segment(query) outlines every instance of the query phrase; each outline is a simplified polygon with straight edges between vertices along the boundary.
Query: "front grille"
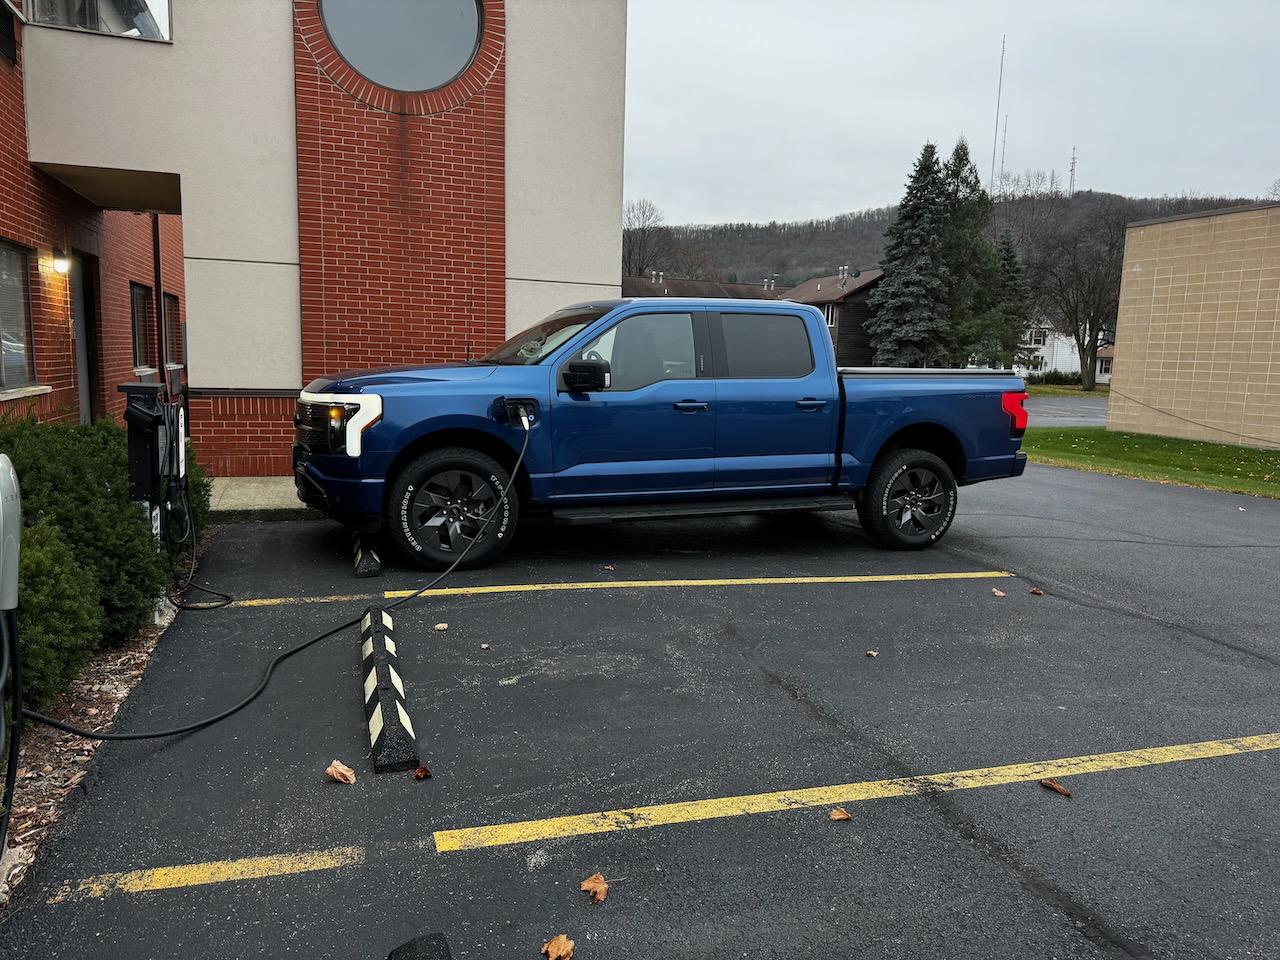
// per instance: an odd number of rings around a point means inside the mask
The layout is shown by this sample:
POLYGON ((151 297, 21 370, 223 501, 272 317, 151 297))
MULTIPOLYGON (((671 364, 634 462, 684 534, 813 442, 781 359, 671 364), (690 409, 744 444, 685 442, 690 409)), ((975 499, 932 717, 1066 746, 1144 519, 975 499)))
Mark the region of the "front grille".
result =
POLYGON ((296 405, 294 417, 295 434, 296 442, 306 450, 324 453, 331 452, 331 448, 328 421, 328 406, 299 400, 296 405))

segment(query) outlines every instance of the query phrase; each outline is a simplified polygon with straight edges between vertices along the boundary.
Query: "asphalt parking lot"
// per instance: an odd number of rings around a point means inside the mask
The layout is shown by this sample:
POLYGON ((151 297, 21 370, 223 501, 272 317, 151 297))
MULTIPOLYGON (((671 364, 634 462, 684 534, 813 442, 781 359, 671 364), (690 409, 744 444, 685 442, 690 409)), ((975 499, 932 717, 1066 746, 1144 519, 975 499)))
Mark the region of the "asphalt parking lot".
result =
POLYGON ((1080 396, 1032 395, 1024 404, 1031 417, 1031 422, 1037 427, 1061 427, 1106 426, 1109 404, 1109 394, 1081 394, 1080 396))
MULTIPOLYGON (((414 935, 444 933, 456 957, 532 957, 558 932, 576 940, 575 957, 1108 957, 1255 958, 1280 956, 1280 713, 1280 602, 1277 598, 1280 502, 1033 466, 1022 480, 963 489, 957 524, 938 550, 903 555, 873 549, 848 514, 580 527, 529 526, 500 566, 457 575, 448 586, 511 586, 523 589, 426 597, 397 611, 396 636, 419 745, 432 779, 370 772, 356 632, 332 638, 283 666, 264 700, 217 727, 165 743, 107 744, 0 927, 5 956, 28 958, 380 958, 414 935), (612 881, 607 901, 592 906, 577 884, 598 870, 612 881), (321 772, 337 756, 357 770, 354 786, 326 782, 321 772), (1036 784, 1050 773, 1073 792, 1069 800, 1036 784), (523 586, 607 582, 632 585, 524 590, 523 586), (828 819, 839 804, 853 819, 828 819)), ((422 573, 391 566, 380 580, 353 580, 343 531, 325 522, 228 524, 210 547, 202 575, 241 601, 225 610, 180 615, 117 722, 120 730, 169 725, 235 701, 274 653, 371 603, 370 595, 413 588, 422 573)))

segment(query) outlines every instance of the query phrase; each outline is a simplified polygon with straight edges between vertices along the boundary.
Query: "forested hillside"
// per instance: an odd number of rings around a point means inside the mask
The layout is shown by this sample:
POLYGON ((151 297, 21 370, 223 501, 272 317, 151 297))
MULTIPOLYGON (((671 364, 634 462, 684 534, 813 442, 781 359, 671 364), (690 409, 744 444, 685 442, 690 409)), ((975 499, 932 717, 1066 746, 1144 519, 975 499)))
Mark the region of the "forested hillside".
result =
MULTIPOLYGON (((678 262, 660 265, 675 275, 680 271, 706 274, 702 278, 733 282, 757 282, 776 273, 779 288, 793 286, 813 276, 835 274, 844 263, 858 269, 878 263, 884 251, 884 232, 896 217, 897 206, 867 209, 816 220, 784 222, 677 225, 669 229, 683 256, 678 262)), ((1252 202, 1254 198, 1209 197, 1189 195, 1180 197, 1128 198, 1125 213, 1133 219, 1151 218, 1252 202)), ((1022 204, 1027 193, 1053 192, 1053 184, 1036 189, 1033 175, 1010 182, 1009 189, 997 195, 993 219, 999 230, 1012 219, 1013 205, 1022 204)), ((1082 191, 1066 202, 1098 198, 1100 193, 1082 191)))

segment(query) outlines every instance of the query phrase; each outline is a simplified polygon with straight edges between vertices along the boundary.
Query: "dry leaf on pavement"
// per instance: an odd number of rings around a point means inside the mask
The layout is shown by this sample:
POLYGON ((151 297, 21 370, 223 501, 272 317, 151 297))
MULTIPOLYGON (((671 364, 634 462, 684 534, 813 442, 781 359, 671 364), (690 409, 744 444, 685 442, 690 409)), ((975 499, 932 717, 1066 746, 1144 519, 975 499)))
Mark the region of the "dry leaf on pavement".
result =
POLYGON ((601 903, 607 898, 609 886, 602 873, 597 872, 583 880, 580 885, 581 890, 590 894, 593 903, 601 903))
POLYGON ((423 780, 431 777, 431 773, 428 767, 424 766, 419 767, 414 770, 412 775, 414 780, 423 780))
POLYGON ((866 651, 866 656, 874 658, 879 656, 879 651, 874 649, 870 649, 866 651))
POLYGON ((481 650, 489 650, 491 645, 487 643, 483 643, 479 645, 481 650))
POLYGON ((1072 796, 1071 792, 1059 782, 1055 779, 1051 778, 1048 778, 1039 780, 1039 785, 1068 798, 1072 796))
POLYGON ((540 952, 548 957, 548 960, 572 960, 574 945, 574 941, 563 934, 559 934, 544 944, 540 952))
POLYGON ((346 784, 354 784, 356 781, 356 776, 353 770, 339 760, 334 759, 325 771, 326 776, 335 781, 346 784))
POLYGON ((601 569, 604 571, 615 571, 615 564, 604 564, 601 569))
POLYGON ((1041 588, 1033 586, 1029 590, 1029 594, 1036 596, 1044 596, 1044 592, 1041 588))
POLYGON ((829 818, 833 821, 848 821, 852 819, 852 817, 844 807, 837 807, 829 811, 829 818))
POLYGON ((449 624, 445 622, 435 624, 434 629, 441 632, 447 630, 449 626, 449 624))
POLYGON ((992 588, 993 595, 999 598, 1003 598, 1006 597, 1006 593, 996 588, 992 588))

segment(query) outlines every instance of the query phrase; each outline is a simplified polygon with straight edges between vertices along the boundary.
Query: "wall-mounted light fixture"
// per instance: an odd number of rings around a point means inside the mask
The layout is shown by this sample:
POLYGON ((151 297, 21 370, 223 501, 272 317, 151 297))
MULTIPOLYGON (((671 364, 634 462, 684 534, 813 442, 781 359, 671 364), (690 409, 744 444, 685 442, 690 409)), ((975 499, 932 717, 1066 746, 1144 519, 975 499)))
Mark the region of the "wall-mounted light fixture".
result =
POLYGON ((52 264, 54 271, 59 274, 67 274, 71 267, 71 259, 64 249, 56 247, 53 251, 52 264))

